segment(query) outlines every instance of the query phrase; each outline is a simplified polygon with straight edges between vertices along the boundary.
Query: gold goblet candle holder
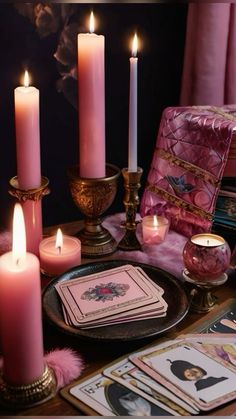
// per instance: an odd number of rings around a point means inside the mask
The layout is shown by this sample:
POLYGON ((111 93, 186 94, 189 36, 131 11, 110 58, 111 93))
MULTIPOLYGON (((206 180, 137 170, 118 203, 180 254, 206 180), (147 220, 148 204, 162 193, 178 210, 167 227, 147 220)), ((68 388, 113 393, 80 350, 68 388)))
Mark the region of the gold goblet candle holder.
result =
POLYGON ((117 181, 121 171, 115 166, 110 164, 106 164, 106 176, 102 178, 84 178, 79 176, 79 166, 72 166, 68 171, 70 189, 73 200, 76 205, 85 216, 84 223, 84 228, 76 234, 81 241, 81 252, 83 256, 90 258, 100 257, 111 254, 117 249, 117 243, 108 230, 102 226, 101 216, 111 205, 115 197, 117 190, 117 181))
POLYGON ((39 251, 39 244, 42 239, 42 214, 41 201, 44 196, 49 194, 50 192, 48 185, 49 181, 47 177, 41 177, 41 184, 38 188, 30 189, 25 190, 19 187, 18 178, 16 176, 10 179, 10 187, 9 194, 17 199, 22 205, 25 221, 27 244, 27 251, 36 254, 38 257, 39 251))
POLYGON ((0 377, 0 404, 10 408, 26 408, 43 403, 55 396, 56 390, 57 385, 55 376, 53 370, 46 365, 42 376, 33 382, 29 384, 16 385, 12 385, 6 382, 3 376, 0 377))
POLYGON ((127 168, 122 168, 122 174, 124 179, 124 183, 125 193, 123 202, 125 207, 126 215, 126 219, 124 223, 125 229, 125 235, 118 244, 118 248, 124 250, 128 251, 137 250, 141 250, 141 246, 137 238, 136 233, 137 223, 136 219, 137 209, 139 204, 139 200, 138 191, 141 187, 140 180, 143 172, 142 168, 138 167, 136 172, 129 172, 127 168))

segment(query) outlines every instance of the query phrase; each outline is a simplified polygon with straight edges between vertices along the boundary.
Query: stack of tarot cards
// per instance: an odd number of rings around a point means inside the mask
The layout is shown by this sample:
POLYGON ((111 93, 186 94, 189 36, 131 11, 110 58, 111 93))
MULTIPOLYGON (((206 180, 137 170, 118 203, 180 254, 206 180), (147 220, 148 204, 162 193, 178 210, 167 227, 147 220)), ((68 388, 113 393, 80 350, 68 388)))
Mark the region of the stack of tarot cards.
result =
POLYGON ((236 415, 236 409, 236 392, 236 338, 234 334, 227 335, 186 335, 174 340, 163 340, 150 346, 135 352, 116 361, 97 372, 73 384, 62 390, 62 395, 80 409, 89 414, 93 412, 106 416, 182 416, 195 415, 212 410, 219 413, 219 406, 227 404, 224 408, 223 415, 236 415))
POLYGON ((64 318, 66 323, 84 329, 111 325, 139 320, 143 320, 161 317, 165 316, 167 311, 167 304, 163 297, 163 289, 153 282, 141 268, 126 264, 122 266, 97 273, 57 283, 55 287, 61 299, 64 318))

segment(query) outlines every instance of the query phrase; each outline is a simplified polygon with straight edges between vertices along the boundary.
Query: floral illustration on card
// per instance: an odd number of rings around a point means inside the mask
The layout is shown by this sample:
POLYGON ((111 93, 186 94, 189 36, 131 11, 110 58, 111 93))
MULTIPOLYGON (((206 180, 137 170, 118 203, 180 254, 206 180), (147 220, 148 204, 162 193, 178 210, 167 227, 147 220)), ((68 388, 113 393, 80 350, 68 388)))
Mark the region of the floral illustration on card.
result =
POLYGON ((93 287, 91 287, 86 291, 82 294, 81 299, 90 301, 92 300, 102 302, 111 301, 115 298, 117 297, 124 296, 129 288, 129 284, 122 284, 110 282, 105 284, 102 283, 93 287))

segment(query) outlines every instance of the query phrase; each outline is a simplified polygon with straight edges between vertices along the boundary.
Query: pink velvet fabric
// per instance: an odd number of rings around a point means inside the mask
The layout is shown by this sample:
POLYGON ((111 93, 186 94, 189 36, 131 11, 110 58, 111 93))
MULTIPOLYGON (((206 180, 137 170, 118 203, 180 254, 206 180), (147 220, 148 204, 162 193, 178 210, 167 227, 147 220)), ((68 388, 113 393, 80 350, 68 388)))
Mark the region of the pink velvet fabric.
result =
MULTIPOLYGON (((141 200, 140 212, 142 217, 151 214, 165 215, 170 221, 172 229, 188 237, 198 233, 209 231, 212 225, 212 217, 215 209, 215 205, 220 186, 220 182, 223 175, 236 122, 222 114, 229 112, 229 108, 194 107, 176 107, 165 109, 162 116, 156 144, 145 190, 141 200)), ((230 108, 232 112, 236 110, 236 106, 230 108)))
MULTIPOLYGON (((143 243, 142 230, 142 226, 140 222, 137 227, 137 237, 142 247, 142 251, 128 251, 118 250, 115 255, 116 259, 128 260, 151 265, 162 269, 172 274, 180 279, 182 278, 183 264, 183 259, 182 255, 184 246, 187 240, 184 236, 170 230, 164 242, 157 244, 148 245, 143 243)), ((125 228, 121 225, 125 218, 125 213, 120 213, 107 217, 103 222, 103 226, 108 229, 114 238, 119 242, 122 238, 125 232, 125 228)), ((141 221, 139 213, 135 219, 141 221)))
POLYGON ((194 2, 189 4, 188 13, 186 34, 184 64, 183 69, 180 104, 184 106, 189 105, 208 105, 221 106, 225 104, 229 104, 236 103, 236 5, 228 2, 221 3, 201 2, 194 2))

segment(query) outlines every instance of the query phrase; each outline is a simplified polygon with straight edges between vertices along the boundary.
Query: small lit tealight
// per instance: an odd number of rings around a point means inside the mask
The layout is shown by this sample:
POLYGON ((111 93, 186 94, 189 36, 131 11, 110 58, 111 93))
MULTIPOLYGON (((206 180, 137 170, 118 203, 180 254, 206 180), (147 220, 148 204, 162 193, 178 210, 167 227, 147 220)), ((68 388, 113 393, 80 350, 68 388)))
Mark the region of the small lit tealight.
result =
POLYGON ((61 274, 66 271, 76 266, 81 264, 81 244, 80 240, 74 237, 66 235, 63 235, 61 229, 58 229, 56 236, 46 238, 40 243, 39 250, 41 271, 46 275, 51 276, 55 276, 61 274))
POLYGON ((169 220, 163 216, 152 215, 148 215, 143 218, 142 221, 143 241, 147 244, 158 244, 164 241, 169 230, 169 220))

